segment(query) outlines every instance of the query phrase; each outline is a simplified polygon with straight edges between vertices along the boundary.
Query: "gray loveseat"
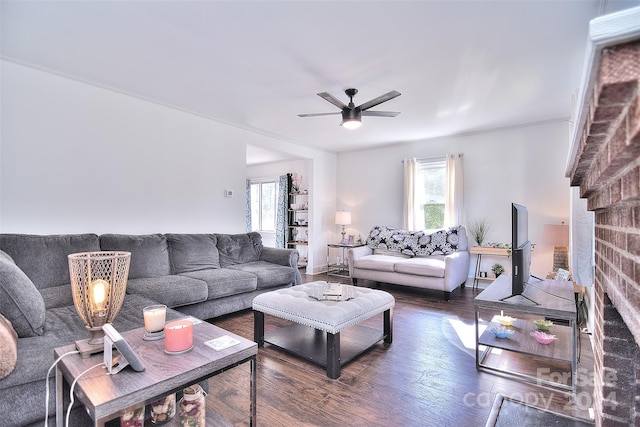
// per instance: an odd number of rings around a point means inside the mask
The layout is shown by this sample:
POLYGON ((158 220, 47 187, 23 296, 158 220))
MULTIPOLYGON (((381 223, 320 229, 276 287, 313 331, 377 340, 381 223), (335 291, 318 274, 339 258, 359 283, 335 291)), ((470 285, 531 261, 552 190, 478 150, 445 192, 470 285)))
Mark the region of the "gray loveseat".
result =
POLYGON ((430 232, 402 230, 383 226, 376 226, 369 233, 365 246, 348 249, 348 260, 350 275, 354 283, 361 279, 427 289, 443 292, 444 299, 449 300, 452 291, 459 287, 464 287, 468 276, 470 259, 468 248, 468 241, 465 228, 460 226, 430 232))
MULTIPOLYGON (((128 235, 106 234, 48 235, 0 234, 0 314, 10 321, 17 336, 17 357, 13 371, 0 380, 0 426, 42 425, 45 413, 45 381, 47 371, 54 361, 53 349, 90 336, 75 311, 71 294, 67 255, 73 253, 106 250, 128 251, 132 253, 126 295, 123 306, 114 323, 116 329, 123 331, 143 326, 142 309, 148 305, 159 303, 168 305, 167 321, 190 315, 204 320, 249 308, 255 296, 263 292, 302 283, 297 267, 298 253, 294 250, 263 247, 260 233, 233 234, 174 234, 128 235)), ((54 406, 54 381, 50 381, 50 421, 54 406)), ((82 425, 83 411, 74 411, 78 424, 82 425)), ((11 354, 1 354, 2 361, 9 361, 11 354)), ((7 347, 0 344, 0 351, 7 347)))

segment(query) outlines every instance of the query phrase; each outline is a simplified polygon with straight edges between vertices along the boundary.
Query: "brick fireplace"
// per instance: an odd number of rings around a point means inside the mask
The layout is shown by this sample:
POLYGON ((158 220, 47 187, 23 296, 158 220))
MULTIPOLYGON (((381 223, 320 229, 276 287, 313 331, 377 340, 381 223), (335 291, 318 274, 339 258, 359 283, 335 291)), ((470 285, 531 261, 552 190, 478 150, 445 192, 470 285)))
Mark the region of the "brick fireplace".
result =
MULTIPOLYGON (((594 294, 595 302, 593 339, 595 367, 594 405, 596 425, 607 426, 640 425, 640 279, 640 39, 639 30, 627 31, 622 38, 619 33, 613 38, 593 37, 594 27, 592 23, 591 69, 587 70, 587 77, 576 129, 568 172, 572 186, 580 186, 580 196, 587 199, 587 209, 595 213, 595 266, 594 294)), ((640 23, 640 7, 631 22, 640 23)))

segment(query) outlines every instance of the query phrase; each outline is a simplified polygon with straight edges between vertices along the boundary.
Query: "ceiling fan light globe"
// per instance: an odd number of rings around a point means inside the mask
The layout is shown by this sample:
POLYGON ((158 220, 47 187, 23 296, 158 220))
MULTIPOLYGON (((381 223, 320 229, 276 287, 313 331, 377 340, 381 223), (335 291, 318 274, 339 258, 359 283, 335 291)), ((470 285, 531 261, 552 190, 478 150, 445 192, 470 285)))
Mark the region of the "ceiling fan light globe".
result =
POLYGON ((346 128, 351 130, 356 129, 360 127, 362 123, 359 119, 348 119, 343 121, 342 126, 346 128))

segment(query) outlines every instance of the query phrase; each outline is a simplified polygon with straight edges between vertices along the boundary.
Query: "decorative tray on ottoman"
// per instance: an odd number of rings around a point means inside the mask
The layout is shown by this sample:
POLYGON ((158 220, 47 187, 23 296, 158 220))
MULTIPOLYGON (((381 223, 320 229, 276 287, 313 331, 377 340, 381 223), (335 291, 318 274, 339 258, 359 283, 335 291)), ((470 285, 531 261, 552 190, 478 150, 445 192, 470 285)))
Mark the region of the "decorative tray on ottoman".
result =
POLYGON ((338 283, 333 283, 325 282, 318 285, 310 294, 310 296, 318 300, 325 301, 346 301, 355 298, 357 295, 355 286, 345 285, 338 283))

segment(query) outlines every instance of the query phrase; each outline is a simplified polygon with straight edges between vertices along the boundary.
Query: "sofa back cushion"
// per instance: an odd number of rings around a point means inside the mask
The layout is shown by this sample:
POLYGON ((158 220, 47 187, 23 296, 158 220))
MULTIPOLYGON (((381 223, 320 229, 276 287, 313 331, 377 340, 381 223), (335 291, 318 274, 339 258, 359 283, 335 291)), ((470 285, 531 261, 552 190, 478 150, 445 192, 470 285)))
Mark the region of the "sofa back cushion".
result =
POLYGON ((402 254, 410 256, 428 256, 434 254, 442 254, 446 255, 451 254, 459 250, 467 250, 467 240, 465 228, 461 226, 453 227, 432 232, 418 231, 409 231, 383 226, 376 226, 370 232, 366 242, 368 246, 375 250, 396 251, 402 254))
POLYGON ((254 262, 260 260, 260 256, 262 251, 262 239, 260 234, 256 232, 237 234, 233 235, 225 234, 216 234, 218 248, 220 257, 220 263, 221 267, 249 262, 254 262))
POLYGON ((36 288, 41 289, 70 283, 68 263, 68 255, 73 253, 97 251, 101 250, 97 234, 40 235, 16 234, 0 234, 0 248, 12 257, 16 264, 32 281, 36 288))
POLYGON ((220 268, 220 260, 218 248, 216 247, 217 239, 214 234, 166 234, 167 241, 169 246, 170 265, 172 274, 178 274, 216 268, 220 268))
POLYGON ((122 251, 131 252, 131 256, 129 272, 129 279, 142 278, 151 278, 165 276, 170 274, 169 253, 167 241, 165 236, 161 234, 141 235, 104 234, 100 236, 100 246, 103 251, 122 251))
POLYGON ((29 337, 43 334, 46 314, 45 305, 42 296, 31 280, 27 276, 13 261, 10 257, 3 253, 0 257, 0 313, 10 321, 19 337, 29 337))

